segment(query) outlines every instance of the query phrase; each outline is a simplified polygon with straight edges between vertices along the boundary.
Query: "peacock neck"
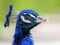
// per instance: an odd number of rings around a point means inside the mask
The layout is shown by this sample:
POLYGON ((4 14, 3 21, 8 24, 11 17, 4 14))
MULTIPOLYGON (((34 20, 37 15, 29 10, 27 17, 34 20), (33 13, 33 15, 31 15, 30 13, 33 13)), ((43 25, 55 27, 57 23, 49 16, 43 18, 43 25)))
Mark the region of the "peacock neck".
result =
POLYGON ((22 28, 22 33, 24 38, 25 37, 29 35, 31 35, 30 30, 31 29, 26 29, 22 28))

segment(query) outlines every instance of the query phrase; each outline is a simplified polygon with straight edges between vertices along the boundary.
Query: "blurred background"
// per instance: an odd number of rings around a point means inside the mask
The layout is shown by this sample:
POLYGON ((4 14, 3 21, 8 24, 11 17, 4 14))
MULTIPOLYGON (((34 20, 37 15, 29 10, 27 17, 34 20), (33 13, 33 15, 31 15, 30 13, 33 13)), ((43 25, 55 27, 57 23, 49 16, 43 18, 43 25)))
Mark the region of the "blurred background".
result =
POLYGON ((35 44, 36 45, 60 45, 60 0, 0 0, 0 45, 9 45, 13 44, 11 43, 13 40, 13 36, 15 27, 15 23, 13 23, 9 26, 11 27, 5 28, 4 29, 4 25, 5 17, 9 10, 9 5, 11 5, 12 4, 16 10, 20 11, 26 9, 31 9, 36 11, 40 16, 44 17, 48 20, 50 21, 45 23, 40 24, 31 30, 31 32, 33 36, 35 44), (13 24, 13 25, 12 26, 12 24, 13 24))

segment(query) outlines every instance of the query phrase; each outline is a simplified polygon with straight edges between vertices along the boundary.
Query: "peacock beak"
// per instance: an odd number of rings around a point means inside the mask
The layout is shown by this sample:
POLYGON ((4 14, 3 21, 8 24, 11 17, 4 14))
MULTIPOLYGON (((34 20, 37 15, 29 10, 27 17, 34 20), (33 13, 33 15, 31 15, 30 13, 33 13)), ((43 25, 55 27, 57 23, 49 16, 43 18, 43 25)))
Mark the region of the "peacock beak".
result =
POLYGON ((46 19, 39 16, 37 16, 36 23, 44 22, 48 22, 47 21, 46 19))

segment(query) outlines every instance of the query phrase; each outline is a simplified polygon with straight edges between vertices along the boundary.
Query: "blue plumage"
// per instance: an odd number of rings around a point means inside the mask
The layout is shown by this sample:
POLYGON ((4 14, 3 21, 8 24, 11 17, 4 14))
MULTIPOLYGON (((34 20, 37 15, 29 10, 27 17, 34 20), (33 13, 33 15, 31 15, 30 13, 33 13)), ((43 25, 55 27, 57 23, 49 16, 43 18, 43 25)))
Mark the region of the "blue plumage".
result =
MULTIPOLYGON (((18 16, 16 26, 14 38, 14 42, 13 45, 33 45, 33 40, 31 36, 30 31, 33 27, 37 25, 38 23, 26 23, 22 21, 20 16, 24 14, 24 13, 33 14, 36 16, 38 16, 36 14, 38 13, 36 13, 32 10, 23 10, 23 12, 22 10, 18 16)), ((35 20, 31 21, 33 22, 35 20)), ((26 15, 25 14, 25 16, 26 16, 26 15)), ((32 19, 32 18, 31 17, 31 19, 32 19)))
MULTIPOLYGON (((38 22, 37 24, 37 20, 38 18, 37 17, 39 16, 35 11, 31 10, 27 9, 29 10, 23 10, 18 14, 17 18, 15 31, 13 43, 12 45, 34 45, 32 36, 31 35, 30 30, 34 27, 40 23, 42 22, 38 22)), ((4 24, 4 27, 9 26, 9 19, 11 15, 13 8, 13 7, 14 6, 10 5, 9 11, 7 15, 6 16, 6 20, 4 24)), ((39 19, 40 19, 40 18, 39 17, 39 19)), ((41 19, 42 21, 42 18, 41 19)))
POLYGON ((11 15, 13 9, 13 5, 10 5, 8 14, 6 16, 6 20, 4 24, 4 27, 9 26, 9 19, 11 15))

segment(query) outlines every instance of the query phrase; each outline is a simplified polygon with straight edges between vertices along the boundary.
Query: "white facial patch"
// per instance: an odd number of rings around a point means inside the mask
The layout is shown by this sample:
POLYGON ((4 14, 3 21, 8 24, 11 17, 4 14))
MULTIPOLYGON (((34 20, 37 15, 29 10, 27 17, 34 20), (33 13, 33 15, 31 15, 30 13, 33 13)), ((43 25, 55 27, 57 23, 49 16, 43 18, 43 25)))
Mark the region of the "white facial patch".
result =
POLYGON ((30 14, 29 13, 30 16, 36 19, 37 19, 34 15, 30 14))
POLYGON ((43 19, 43 17, 39 16, 36 17, 39 18, 43 19))
POLYGON ((25 19, 24 16, 21 15, 22 22, 23 21, 26 23, 31 23, 31 21, 25 19))

